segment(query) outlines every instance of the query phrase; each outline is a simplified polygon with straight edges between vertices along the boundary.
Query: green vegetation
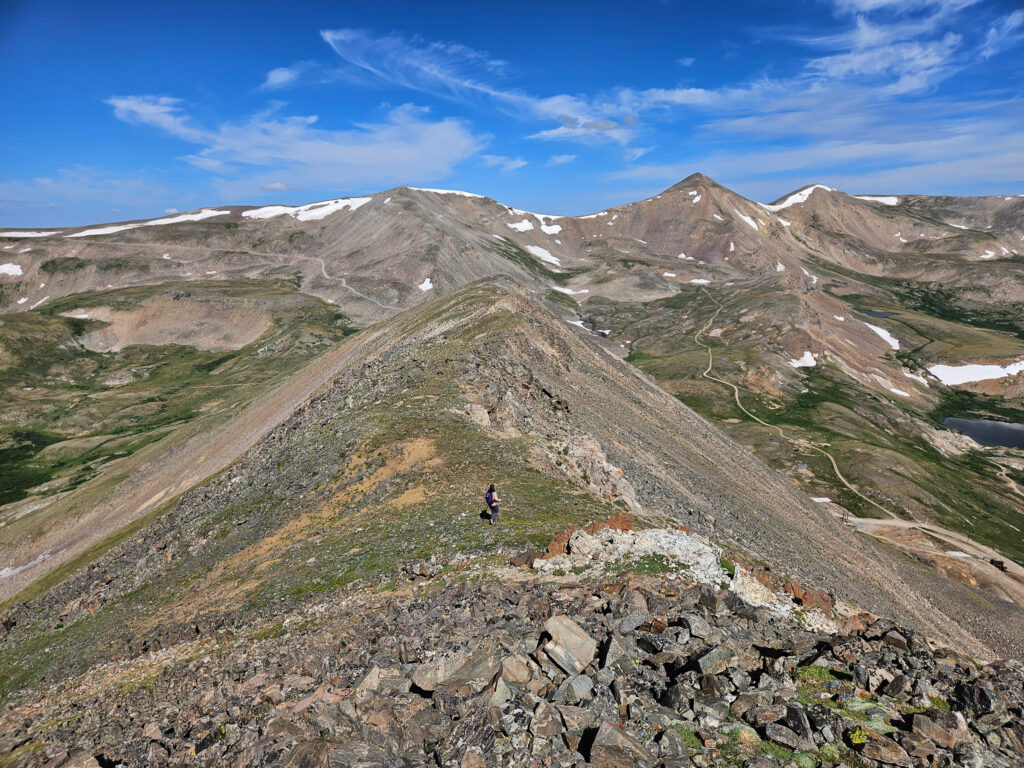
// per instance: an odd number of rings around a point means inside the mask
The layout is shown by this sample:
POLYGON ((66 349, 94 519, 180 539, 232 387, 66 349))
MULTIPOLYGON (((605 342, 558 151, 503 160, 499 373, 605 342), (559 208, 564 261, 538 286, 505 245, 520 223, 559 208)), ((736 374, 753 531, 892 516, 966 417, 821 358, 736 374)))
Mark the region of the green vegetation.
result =
POLYGON ((651 554, 634 560, 619 561, 605 570, 607 574, 615 576, 625 573, 632 573, 639 576, 654 576, 673 572, 677 570, 684 570, 689 567, 684 564, 680 564, 664 556, 651 554))
MULTIPOLYGON (((0 316, 0 334, 5 339, 0 365, 0 409, 19 416, 0 426, 0 505, 24 499, 30 489, 47 483, 68 491, 97 475, 110 462, 132 454, 207 409, 230 400, 245 400, 353 331, 346 318, 329 305, 298 293, 290 284, 237 280, 216 282, 133 287, 66 296, 36 311, 0 316), (229 352, 210 352, 183 345, 129 346, 115 352, 90 351, 77 341, 83 334, 104 328, 106 323, 61 314, 97 305, 128 310, 144 307, 147 301, 169 298, 207 302, 230 302, 267 308, 273 327, 256 342, 229 352)), ((0 543, 11 534, 4 530, 0 543)))

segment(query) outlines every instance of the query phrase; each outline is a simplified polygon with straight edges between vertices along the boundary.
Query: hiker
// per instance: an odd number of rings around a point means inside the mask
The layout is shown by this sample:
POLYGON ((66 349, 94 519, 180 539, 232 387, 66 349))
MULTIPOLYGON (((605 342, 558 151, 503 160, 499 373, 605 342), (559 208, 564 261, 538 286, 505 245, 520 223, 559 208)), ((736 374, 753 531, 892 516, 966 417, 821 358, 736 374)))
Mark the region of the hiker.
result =
POLYGON ((493 525, 497 520, 499 512, 499 505, 500 499, 496 491, 495 485, 491 483, 485 495, 485 500, 490 512, 490 524, 493 525))

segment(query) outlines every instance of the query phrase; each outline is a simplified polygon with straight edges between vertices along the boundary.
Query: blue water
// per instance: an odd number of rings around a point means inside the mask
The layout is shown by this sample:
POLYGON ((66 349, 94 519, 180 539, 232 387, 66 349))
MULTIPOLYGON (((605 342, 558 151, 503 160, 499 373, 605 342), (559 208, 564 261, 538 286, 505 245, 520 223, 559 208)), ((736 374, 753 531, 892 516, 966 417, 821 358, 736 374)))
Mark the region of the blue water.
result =
POLYGON ((975 419, 967 419, 952 417, 947 417, 942 420, 943 424, 959 431, 985 446, 997 446, 1024 449, 1024 424, 975 419))
POLYGON ((877 318, 886 318, 892 316, 893 313, 889 312, 885 312, 876 310, 857 310, 862 314, 872 317, 877 318))

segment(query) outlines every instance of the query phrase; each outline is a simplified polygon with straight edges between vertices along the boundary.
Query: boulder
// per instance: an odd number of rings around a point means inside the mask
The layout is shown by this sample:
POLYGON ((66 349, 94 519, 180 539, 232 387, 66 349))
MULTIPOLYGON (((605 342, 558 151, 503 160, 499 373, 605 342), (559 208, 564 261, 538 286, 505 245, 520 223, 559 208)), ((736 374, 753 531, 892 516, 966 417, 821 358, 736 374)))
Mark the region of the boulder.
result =
POLYGON ((411 677, 411 682, 418 688, 424 691, 432 692, 449 679, 470 657, 471 653, 466 649, 460 649, 446 654, 440 654, 421 664, 415 669, 411 677))
POLYGON ((637 740, 609 721, 603 721, 592 743, 588 762, 597 768, 653 768, 653 755, 637 740))
POLYGON ((544 645, 544 650, 551 659, 569 674, 578 674, 592 662, 597 652, 597 642, 573 621, 564 615, 556 615, 548 619, 544 626, 553 639, 544 645))
POLYGON ((903 748, 896 742, 888 738, 871 732, 866 732, 866 738, 859 751, 862 757, 880 762, 884 764, 910 768, 914 762, 903 748))

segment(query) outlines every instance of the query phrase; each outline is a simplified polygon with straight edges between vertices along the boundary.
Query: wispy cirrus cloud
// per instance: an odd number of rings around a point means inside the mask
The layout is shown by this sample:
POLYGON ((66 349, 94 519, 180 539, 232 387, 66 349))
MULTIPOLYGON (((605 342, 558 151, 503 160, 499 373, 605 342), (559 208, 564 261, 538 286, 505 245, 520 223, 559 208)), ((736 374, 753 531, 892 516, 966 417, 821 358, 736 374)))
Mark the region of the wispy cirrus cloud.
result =
POLYGON ((531 137, 541 139, 569 139, 587 142, 615 142, 626 145, 631 139, 635 131, 620 117, 581 97, 565 94, 541 97, 517 89, 502 87, 494 81, 505 69, 506 63, 458 43, 429 42, 397 35, 377 35, 358 29, 323 30, 320 35, 343 61, 385 83, 460 102, 483 100, 511 115, 523 118, 557 122, 558 126, 533 133, 531 137))
POLYGON ((1016 10, 1001 19, 995 24, 989 28, 980 54, 983 59, 988 59, 1014 44, 1024 40, 1024 10, 1016 10))
POLYGON ((478 152, 486 139, 474 135, 463 122, 452 118, 431 121, 427 111, 407 104, 390 110, 383 121, 359 124, 349 130, 333 130, 319 127, 317 115, 285 115, 281 103, 240 122, 225 122, 211 128, 201 127, 184 111, 181 100, 163 96, 142 95, 109 99, 117 117, 126 122, 151 126, 177 138, 200 146, 198 150, 181 158, 195 167, 215 173, 214 186, 230 200, 261 192, 308 188, 362 189, 368 186, 431 181, 449 176, 455 166, 478 152))
POLYGON ((484 154, 481 158, 484 165, 490 167, 497 167, 504 172, 510 172, 528 165, 528 161, 520 157, 515 158, 497 155, 484 154))
POLYGON ((558 155, 554 155, 549 158, 545 165, 550 167, 562 165, 570 163, 577 159, 577 155, 573 154, 562 154, 558 155))

